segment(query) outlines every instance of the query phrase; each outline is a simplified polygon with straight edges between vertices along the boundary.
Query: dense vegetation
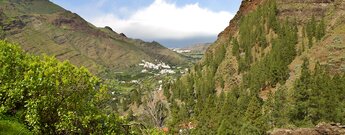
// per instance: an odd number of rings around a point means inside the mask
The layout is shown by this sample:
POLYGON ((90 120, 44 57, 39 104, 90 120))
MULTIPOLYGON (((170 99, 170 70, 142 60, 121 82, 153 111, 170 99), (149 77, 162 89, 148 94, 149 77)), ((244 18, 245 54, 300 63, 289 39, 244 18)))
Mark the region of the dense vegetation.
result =
POLYGON ((302 126, 310 124, 316 124, 320 122, 333 122, 344 123, 345 121, 344 116, 345 112, 344 108, 345 86, 344 87, 345 76, 339 74, 332 76, 327 72, 324 67, 317 63, 313 73, 308 68, 308 60, 305 60, 302 67, 302 73, 301 77, 295 84, 291 103, 293 107, 290 116, 291 122, 298 126, 302 126))
POLYGON ((42 58, 26 54, 18 47, 5 41, 0 41, 0 119, 14 118, 26 125, 34 134, 88 134, 92 133, 97 134, 122 134, 127 132, 122 126, 125 121, 112 111, 108 111, 109 106, 106 101, 110 101, 109 92, 105 86, 101 84, 99 79, 91 74, 84 68, 78 68, 72 65, 68 62, 60 62, 54 58, 46 56, 42 58))
MULTIPOLYGON (((102 80, 94 76, 84 68, 78 68, 67 62, 60 62, 54 58, 46 56, 40 57, 27 54, 16 46, 5 41, 0 41, 0 130, 0 134, 131 134, 163 134, 162 130, 167 124, 169 133, 194 134, 263 134, 275 128, 306 127, 315 125, 320 122, 335 122, 344 123, 345 76, 340 74, 330 74, 325 66, 317 63, 315 67, 309 65, 308 59, 305 59, 301 68, 301 73, 289 89, 284 85, 290 76, 289 65, 304 51, 323 39, 326 34, 326 27, 325 20, 312 17, 303 25, 294 18, 278 18, 276 0, 267 0, 254 11, 242 16, 238 24, 238 33, 227 38, 227 42, 214 47, 207 52, 202 62, 198 63, 182 77, 175 79, 179 74, 172 76, 161 75, 157 76, 153 73, 141 73, 142 68, 134 69, 127 73, 118 74, 108 68, 98 75, 108 79, 102 80), (232 70, 232 75, 239 75, 240 81, 231 87, 226 87, 225 80, 217 74, 223 63, 229 60, 228 56, 232 57, 236 68, 232 70), (270 91, 266 100, 259 93, 265 91, 270 91), (159 91, 159 86, 163 87, 163 91, 159 91), (165 80, 162 85, 159 80, 165 80), (121 117, 120 114, 128 117, 121 117), (308 42, 305 46, 304 41, 308 42)), ((0 39, 4 38, 6 34, 0 26, 0 39)), ((110 28, 101 31, 114 34, 110 28)), ((153 49, 144 48, 147 52, 153 49)))
MULTIPOLYGON (((280 85, 285 83, 289 76, 289 65, 297 56, 298 33, 299 29, 296 20, 288 18, 282 19, 278 19, 277 14, 277 9, 275 0, 267 0, 254 11, 242 17, 239 24, 239 34, 229 38, 229 44, 221 45, 212 52, 207 53, 203 62, 195 65, 192 71, 179 79, 173 82, 167 84, 164 90, 165 96, 169 99, 171 116, 167 124, 171 127, 172 132, 183 132, 195 134, 264 134, 273 128, 311 126, 321 122, 345 122, 343 118, 344 111, 343 107, 345 86, 342 85, 345 79, 344 75, 331 76, 323 66, 316 66, 316 70, 309 70, 306 61, 303 67, 302 76, 295 82, 291 92, 285 87, 280 85), (231 53, 236 58, 238 65, 238 69, 236 74, 242 75, 243 79, 241 83, 229 90, 224 89, 224 85, 222 80, 215 80, 215 76, 217 69, 225 57, 226 49, 232 45, 231 53), (277 88, 276 92, 269 95, 267 100, 263 101, 259 94, 262 90, 267 88, 277 88), (223 89, 221 92, 217 92, 215 83, 220 83, 223 89)), ((324 20, 318 21, 313 17, 302 30, 308 35, 309 42, 313 43, 322 39, 325 34, 325 25, 324 20)))

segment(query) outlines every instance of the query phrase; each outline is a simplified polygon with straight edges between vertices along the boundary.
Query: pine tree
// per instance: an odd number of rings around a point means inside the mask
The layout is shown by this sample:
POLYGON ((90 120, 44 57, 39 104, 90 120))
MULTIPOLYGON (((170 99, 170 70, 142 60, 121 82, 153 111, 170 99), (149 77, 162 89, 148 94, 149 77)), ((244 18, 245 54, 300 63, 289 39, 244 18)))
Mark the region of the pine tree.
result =
POLYGON ((164 97, 165 95, 168 100, 171 98, 171 94, 170 90, 171 86, 170 83, 164 83, 163 86, 163 91, 164 97))
POLYGON ((317 26, 316 31, 316 35, 315 35, 317 39, 317 40, 321 40, 323 36, 324 37, 326 33, 326 28, 324 18, 322 18, 322 19, 317 26))
POLYGON ((262 102, 260 98, 255 95, 253 95, 248 105, 248 107, 245 113, 244 117, 246 121, 250 123, 250 124, 254 126, 258 126, 258 121, 256 120, 259 120, 262 115, 261 110, 262 102))
POLYGON ((286 125, 289 121, 288 117, 289 107, 289 102, 287 99, 288 96, 286 92, 288 90, 284 87, 281 87, 275 92, 274 97, 274 101, 272 113, 274 124, 274 126, 278 128, 286 126, 286 125))
POLYGON ((291 118, 294 123, 295 124, 299 126, 308 124, 308 120, 306 119, 308 115, 308 113, 307 111, 309 106, 308 102, 310 97, 308 96, 310 95, 309 88, 308 84, 310 83, 310 78, 311 76, 308 67, 309 63, 307 59, 305 59, 302 66, 302 71, 300 79, 295 82, 294 90, 293 94, 294 102, 294 108, 291 110, 290 115, 291 118))
POLYGON ((237 60, 239 57, 239 44, 237 39, 235 38, 233 38, 232 42, 233 46, 232 49, 232 53, 235 57, 236 55, 237 60))
POLYGON ((189 117, 188 108, 184 105, 182 105, 178 108, 180 108, 178 112, 178 116, 180 120, 181 119, 183 122, 187 122, 189 121, 185 121, 189 119, 189 117))
POLYGON ((177 103, 175 102, 177 101, 173 101, 170 106, 170 116, 172 117, 168 123, 169 127, 170 127, 172 132, 178 132, 178 127, 181 121, 182 121, 179 115, 179 107, 177 103))
POLYGON ((273 129, 275 126, 275 121, 273 116, 274 106, 274 95, 270 92, 268 95, 268 97, 266 101, 264 102, 263 107, 263 119, 267 122, 269 126, 268 125, 268 129, 273 129))

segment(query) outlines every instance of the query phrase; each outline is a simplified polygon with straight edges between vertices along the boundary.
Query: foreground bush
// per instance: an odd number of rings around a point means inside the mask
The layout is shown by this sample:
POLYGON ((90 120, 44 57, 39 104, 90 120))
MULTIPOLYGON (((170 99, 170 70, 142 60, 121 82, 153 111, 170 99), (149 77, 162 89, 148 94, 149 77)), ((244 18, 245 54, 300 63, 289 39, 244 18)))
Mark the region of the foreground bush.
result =
POLYGON ((123 134, 126 132, 122 127, 123 120, 113 113, 104 111, 107 105, 103 104, 105 100, 109 100, 107 94, 107 89, 101 84, 99 79, 91 74, 86 68, 79 68, 74 66, 68 62, 60 62, 54 58, 46 56, 42 58, 24 53, 19 47, 5 41, 0 41, 0 116, 17 116, 24 121, 30 130, 37 134, 88 134, 92 133, 99 134, 123 134))

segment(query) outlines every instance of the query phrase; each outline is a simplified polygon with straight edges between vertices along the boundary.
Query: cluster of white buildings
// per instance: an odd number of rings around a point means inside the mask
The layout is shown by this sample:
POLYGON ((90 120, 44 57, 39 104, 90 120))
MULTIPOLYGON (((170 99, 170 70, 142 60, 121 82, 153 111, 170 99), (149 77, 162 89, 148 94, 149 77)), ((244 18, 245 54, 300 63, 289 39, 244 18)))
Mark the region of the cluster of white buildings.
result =
POLYGON ((172 48, 174 49, 170 49, 178 53, 190 53, 191 51, 192 50, 178 48, 172 48))
POLYGON ((152 63, 144 60, 141 61, 143 62, 139 64, 139 66, 143 66, 144 68, 151 69, 156 69, 154 70, 163 69, 171 69, 171 67, 167 64, 163 63, 165 62, 160 62, 157 64, 152 63))
POLYGON ((159 70, 159 73, 162 74, 175 74, 175 72, 176 71, 172 70, 171 66, 170 66, 167 64, 163 62, 158 62, 158 64, 156 64, 143 60, 141 61, 143 62, 138 65, 141 66, 144 68, 141 72, 144 73, 149 72, 149 70, 159 70))

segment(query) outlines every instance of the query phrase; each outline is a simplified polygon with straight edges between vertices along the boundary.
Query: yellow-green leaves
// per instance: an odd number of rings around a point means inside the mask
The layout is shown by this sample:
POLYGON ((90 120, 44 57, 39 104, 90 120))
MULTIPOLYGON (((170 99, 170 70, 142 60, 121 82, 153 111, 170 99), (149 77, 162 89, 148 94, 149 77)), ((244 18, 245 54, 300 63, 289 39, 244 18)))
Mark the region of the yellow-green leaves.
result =
POLYGON ((16 115, 16 111, 23 111, 25 116, 23 119, 32 131, 37 134, 106 134, 121 133, 121 121, 114 115, 110 117, 102 111, 101 104, 110 99, 107 88, 100 84, 100 80, 94 76, 84 67, 79 68, 67 62, 61 62, 52 57, 44 56, 43 58, 29 55, 22 52, 19 48, 14 45, 0 40, 0 115, 5 114, 16 115))

